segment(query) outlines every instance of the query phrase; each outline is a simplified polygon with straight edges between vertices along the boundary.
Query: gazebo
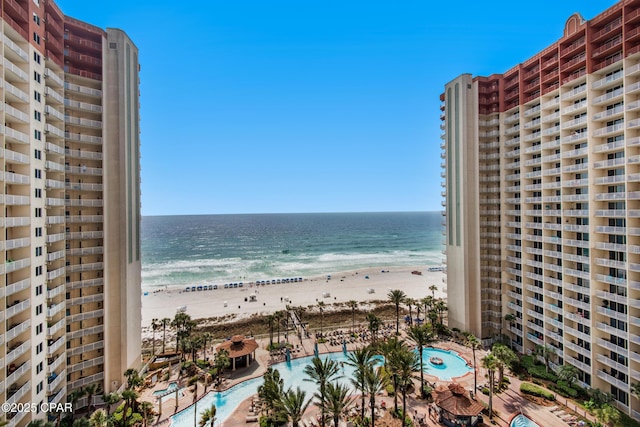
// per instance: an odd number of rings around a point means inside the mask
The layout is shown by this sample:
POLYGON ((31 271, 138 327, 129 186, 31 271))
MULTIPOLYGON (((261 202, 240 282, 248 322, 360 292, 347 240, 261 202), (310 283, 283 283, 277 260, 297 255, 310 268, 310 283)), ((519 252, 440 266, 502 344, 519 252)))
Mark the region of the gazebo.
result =
POLYGON ((221 344, 216 349, 219 353, 222 349, 227 351, 231 364, 232 370, 236 370, 237 367, 249 366, 255 357, 255 351, 258 347, 256 340, 252 338, 246 338, 240 335, 235 335, 228 340, 221 344))
POLYGON ((447 386, 441 386, 433 392, 435 404, 439 410, 440 422, 450 427, 457 427, 461 426, 474 427, 478 424, 481 418, 479 416, 485 407, 482 404, 470 398, 461 384, 452 383, 447 386))

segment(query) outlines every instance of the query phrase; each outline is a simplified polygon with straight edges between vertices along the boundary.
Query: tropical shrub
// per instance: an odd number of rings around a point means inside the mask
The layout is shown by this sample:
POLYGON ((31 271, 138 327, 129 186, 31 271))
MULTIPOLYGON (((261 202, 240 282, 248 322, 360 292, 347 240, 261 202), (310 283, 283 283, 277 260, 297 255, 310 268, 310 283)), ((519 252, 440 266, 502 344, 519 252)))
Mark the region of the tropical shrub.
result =
POLYGON ((549 391, 530 383, 522 383, 520 389, 521 393, 528 394, 534 396, 541 397, 548 400, 555 400, 555 397, 553 393, 549 391))

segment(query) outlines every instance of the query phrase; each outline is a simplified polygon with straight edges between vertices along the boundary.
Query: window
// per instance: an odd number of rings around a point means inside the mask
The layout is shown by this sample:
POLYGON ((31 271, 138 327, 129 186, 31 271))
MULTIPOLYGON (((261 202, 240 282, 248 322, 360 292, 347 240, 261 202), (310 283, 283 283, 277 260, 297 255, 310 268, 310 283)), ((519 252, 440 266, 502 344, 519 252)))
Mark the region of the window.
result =
POLYGON ((35 269, 35 275, 37 276, 41 276, 43 273, 43 266, 37 266, 35 269))
POLYGON ((42 237, 42 231, 43 231, 42 227, 36 227, 35 230, 35 236, 38 237, 42 237))
POLYGON ((39 343, 37 347, 36 348, 36 354, 40 354, 43 350, 43 343, 39 343))
POLYGON ((36 335, 37 335, 43 332, 43 324, 41 323, 36 326, 36 335))
POLYGON ((33 20, 36 24, 36 25, 40 26, 40 17, 35 13, 33 13, 33 20))
POLYGON ((42 256, 43 252, 43 247, 39 246, 35 248, 35 256, 42 256))
POLYGON ((34 81, 38 82, 36 83, 41 83, 41 74, 36 71, 34 71, 34 81))
POLYGON ((35 208, 35 217, 38 218, 42 217, 42 208, 35 208))
POLYGON ((40 179, 42 178, 42 170, 38 169, 35 169, 35 178, 40 179))
POLYGON ((43 310, 43 306, 44 305, 40 304, 36 306, 36 315, 38 315, 42 314, 43 310))
POLYGON ((38 35, 35 31, 33 34, 33 39, 36 43, 36 44, 40 45, 41 38, 40 35, 38 35))
POLYGON ((34 119, 37 121, 41 121, 41 112, 36 110, 34 110, 34 119))
POLYGON ((39 91, 35 90, 34 91, 34 100, 38 102, 41 102, 41 93, 39 91))
POLYGON ((36 296, 41 295, 43 292, 43 285, 40 285, 36 286, 36 296))
POLYGON ((41 63, 41 56, 38 52, 34 52, 34 61, 39 64, 41 63))
POLYGON ((34 152, 34 157, 35 159, 39 159, 40 161, 42 153, 41 150, 37 149, 35 149, 34 152))
POLYGON ((39 130, 35 130, 34 133, 34 138, 37 140, 41 141, 42 136, 42 132, 39 130))
POLYGON ((42 198, 42 189, 36 188, 35 191, 35 198, 42 198))
POLYGON ((42 392, 43 388, 43 381, 39 382, 36 388, 37 393, 38 393, 42 392))
POLYGON ((36 367, 36 372, 37 374, 41 372, 43 369, 43 362, 40 362, 36 367))

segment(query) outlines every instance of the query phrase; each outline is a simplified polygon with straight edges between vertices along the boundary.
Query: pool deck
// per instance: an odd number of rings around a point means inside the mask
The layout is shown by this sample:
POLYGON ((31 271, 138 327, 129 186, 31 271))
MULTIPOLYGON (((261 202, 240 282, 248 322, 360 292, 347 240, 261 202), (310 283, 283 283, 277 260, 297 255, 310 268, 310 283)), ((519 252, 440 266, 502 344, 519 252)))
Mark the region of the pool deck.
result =
MULTIPOLYGON (((515 376, 510 376, 511 386, 507 391, 494 395, 493 404, 500 417, 494 417, 494 425, 508 427, 511 419, 521 412, 542 427, 550 426, 559 427, 570 426, 552 411, 553 407, 540 406, 522 397, 518 391, 521 383, 515 376)), ((155 424, 169 426, 171 418, 174 414, 187 408, 193 404, 194 398, 191 387, 187 386, 188 378, 179 378, 179 364, 173 367, 168 381, 159 381, 153 386, 142 391, 141 398, 154 404, 157 413, 159 409, 157 400, 152 392, 166 388, 170 382, 177 382, 183 390, 183 397, 179 398, 177 407, 174 398, 166 397, 162 405, 162 413, 155 424)), ((241 368, 233 372, 229 371, 225 373, 221 389, 227 389, 245 380, 262 376, 268 366, 284 361, 284 356, 273 356, 265 349, 269 342, 268 338, 258 339, 259 347, 256 351, 256 360, 247 368, 241 368)), ((407 406, 409 414, 417 420, 423 420, 422 426, 438 427, 443 425, 429 417, 428 404, 412 395, 407 397, 407 406)), ((221 426, 257 426, 258 422, 247 422, 252 400, 250 397, 241 403, 221 426)), ((473 366, 472 353, 469 348, 452 341, 440 341, 433 343, 432 347, 456 352, 466 361, 469 366, 473 366)), ((299 339, 295 337, 290 342, 300 350, 291 354, 292 358, 306 357, 314 354, 314 338, 299 339)), ((474 387, 474 376, 472 371, 462 376, 451 380, 470 390, 474 387)), ((485 370, 480 367, 480 361, 488 352, 481 350, 477 350, 478 373, 477 378, 478 385, 486 383, 485 370)), ((342 344, 333 345, 328 342, 317 345, 320 354, 343 351, 342 344)), ((394 423, 383 408, 379 408, 380 418, 375 425, 382 427, 394 427, 394 423)), ((309 422, 316 419, 319 409, 311 404, 302 418, 309 422)), ((437 377, 425 373, 424 378, 432 385, 448 385, 451 381, 441 380, 437 377)), ((393 397, 380 396, 376 398, 378 405, 386 404, 386 408, 393 408, 393 397)), ((575 404, 559 396, 558 409, 575 409, 575 404)), ((347 352, 359 347, 365 343, 359 342, 347 343, 347 352)), ((198 385, 198 401, 206 394, 203 385, 198 385)), ((488 396, 477 393, 477 399, 488 404, 488 396)), ((207 349, 207 354, 213 354, 213 346, 207 349)), ((210 386, 207 392, 215 389, 210 386)), ((579 414, 583 415, 581 408, 579 414)))

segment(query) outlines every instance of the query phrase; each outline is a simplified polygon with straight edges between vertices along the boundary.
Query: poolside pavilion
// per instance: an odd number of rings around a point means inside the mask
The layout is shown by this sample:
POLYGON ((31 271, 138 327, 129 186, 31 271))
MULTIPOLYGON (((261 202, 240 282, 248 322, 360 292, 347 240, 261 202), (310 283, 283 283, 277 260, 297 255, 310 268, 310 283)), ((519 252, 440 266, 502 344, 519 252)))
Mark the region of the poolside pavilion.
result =
POLYGON ((240 335, 236 335, 216 347, 217 352, 223 350, 227 350, 232 370, 235 371, 237 367, 248 367, 255 358, 255 352, 258 347, 256 340, 252 338, 247 338, 240 335))
POLYGON ((457 427, 461 426, 474 427, 479 423, 481 419, 480 415, 485 407, 479 402, 471 399, 461 384, 452 383, 447 386, 438 387, 433 393, 435 404, 438 409, 440 421, 450 427, 457 427))

